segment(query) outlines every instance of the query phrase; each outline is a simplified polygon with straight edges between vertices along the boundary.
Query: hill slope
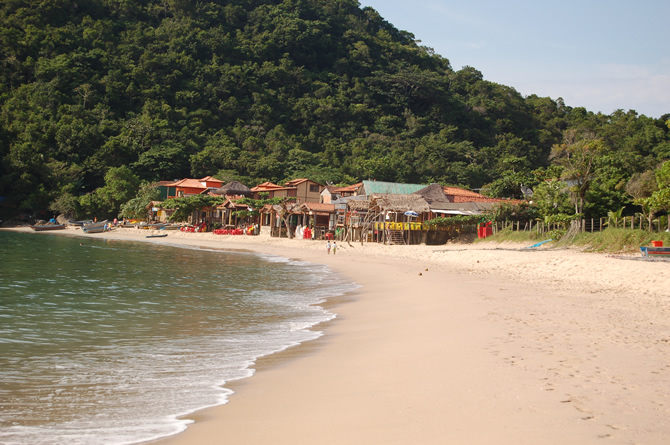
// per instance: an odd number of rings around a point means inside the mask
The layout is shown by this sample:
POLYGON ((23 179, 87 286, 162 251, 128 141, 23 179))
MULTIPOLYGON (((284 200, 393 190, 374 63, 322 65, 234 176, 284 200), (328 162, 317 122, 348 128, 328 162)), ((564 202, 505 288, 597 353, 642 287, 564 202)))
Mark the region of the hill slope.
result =
MULTIPOLYGON (((562 131, 576 125, 603 126, 594 115, 547 98, 521 97, 513 88, 485 81, 474 67, 453 71, 448 60, 417 44, 412 34, 396 29, 371 8, 362 9, 356 0, 246 0, 195 2, 180 0, 94 0, 89 2, 29 0, 8 0, 0 8, 0 116, 1 194, 15 197, 26 208, 42 208, 64 192, 76 195, 99 188, 108 169, 126 165, 141 179, 153 180, 216 175, 222 179, 238 179, 250 184, 307 176, 319 181, 348 182, 367 178, 418 183, 439 182, 479 187, 510 174, 525 174, 549 164, 550 147, 561 140, 562 131)), ((667 141, 667 132, 654 145, 667 141)), ((661 128, 657 121, 646 124, 661 128)), ((643 156, 657 156, 648 150, 643 156)))

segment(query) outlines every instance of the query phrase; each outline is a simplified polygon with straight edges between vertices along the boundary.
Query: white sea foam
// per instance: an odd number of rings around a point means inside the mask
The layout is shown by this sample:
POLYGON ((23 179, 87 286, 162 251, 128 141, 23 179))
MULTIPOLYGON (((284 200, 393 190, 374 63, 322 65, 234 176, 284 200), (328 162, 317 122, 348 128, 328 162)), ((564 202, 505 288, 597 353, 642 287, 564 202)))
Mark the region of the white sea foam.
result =
MULTIPOLYGON (((188 253, 175 253, 175 249, 133 247, 131 251, 117 246, 113 258, 107 259, 105 249, 95 249, 97 257, 81 259, 84 264, 99 264, 103 272, 87 271, 87 277, 68 278, 67 269, 53 272, 64 280, 60 294, 48 294, 48 288, 59 285, 51 281, 32 296, 30 312, 16 312, 11 321, 17 323, 0 338, 0 379, 0 399, 13 407, 0 413, 0 444, 129 444, 174 434, 184 430, 190 421, 179 417, 206 407, 227 403, 231 391, 224 387, 225 383, 253 375, 253 365, 259 358, 319 337, 323 334, 313 327, 336 316, 316 304, 354 289, 354 285, 343 282, 326 267, 269 255, 259 256, 243 252, 224 253, 190 248, 188 253), (222 265, 222 271, 200 267, 197 261, 222 265), (93 289, 114 289, 114 296, 93 289), (22 349, 24 343, 32 349, 22 349)), ((62 261, 76 262, 78 258, 68 257, 62 261)), ((76 248, 71 255, 85 250, 76 248)))

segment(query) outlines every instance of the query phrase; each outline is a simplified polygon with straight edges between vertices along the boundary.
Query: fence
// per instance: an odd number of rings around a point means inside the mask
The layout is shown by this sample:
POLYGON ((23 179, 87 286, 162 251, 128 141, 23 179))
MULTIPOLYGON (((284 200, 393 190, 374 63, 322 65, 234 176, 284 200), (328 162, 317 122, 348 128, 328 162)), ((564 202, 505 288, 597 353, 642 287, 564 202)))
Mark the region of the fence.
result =
MULTIPOLYGON (((651 227, 647 218, 639 216, 628 216, 619 218, 609 218, 611 217, 584 219, 581 220, 581 232, 588 232, 592 233, 602 231, 607 228, 621 228, 645 230, 655 232, 670 231, 670 222, 667 216, 652 220, 651 227)), ((492 222, 492 228, 494 234, 502 230, 527 231, 535 231, 541 234, 549 232, 553 230, 566 230, 569 223, 545 223, 541 221, 531 221, 523 223, 518 221, 503 221, 501 222, 492 222)))

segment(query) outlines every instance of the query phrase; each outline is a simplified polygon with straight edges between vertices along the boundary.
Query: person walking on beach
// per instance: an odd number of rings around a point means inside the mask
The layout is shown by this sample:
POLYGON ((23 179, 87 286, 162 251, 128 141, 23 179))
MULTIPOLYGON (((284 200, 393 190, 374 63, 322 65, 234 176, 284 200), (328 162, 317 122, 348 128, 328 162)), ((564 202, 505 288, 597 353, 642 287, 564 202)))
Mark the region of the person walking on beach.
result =
POLYGON ((327 243, 327 253, 330 254, 331 248, 331 244, 329 240, 327 243))
POLYGON ((336 253, 337 248, 337 244, 338 243, 334 242, 332 248, 334 256, 336 253))

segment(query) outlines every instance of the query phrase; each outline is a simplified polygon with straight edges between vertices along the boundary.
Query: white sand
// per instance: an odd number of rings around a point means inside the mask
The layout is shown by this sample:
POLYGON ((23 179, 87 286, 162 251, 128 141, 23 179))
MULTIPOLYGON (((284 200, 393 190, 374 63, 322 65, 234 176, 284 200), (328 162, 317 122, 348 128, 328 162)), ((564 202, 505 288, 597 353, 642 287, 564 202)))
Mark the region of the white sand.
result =
POLYGON ((146 231, 119 229, 110 233, 89 236, 252 250, 327 264, 363 287, 356 295, 343 298, 334 309, 339 318, 323 326, 325 337, 260 361, 256 376, 230 384, 235 393, 228 404, 188 416, 196 421, 185 433, 157 442, 164 445, 225 443, 238 444, 662 444, 670 444, 670 263, 628 261, 574 250, 528 249, 515 245, 382 246, 373 244, 341 244, 336 256, 326 255, 325 242, 169 232, 168 238, 145 239, 146 231))

